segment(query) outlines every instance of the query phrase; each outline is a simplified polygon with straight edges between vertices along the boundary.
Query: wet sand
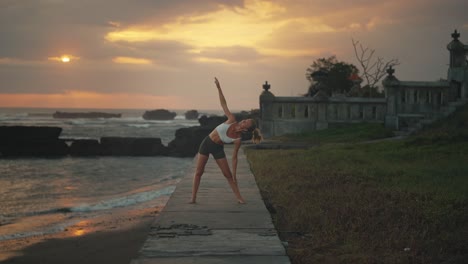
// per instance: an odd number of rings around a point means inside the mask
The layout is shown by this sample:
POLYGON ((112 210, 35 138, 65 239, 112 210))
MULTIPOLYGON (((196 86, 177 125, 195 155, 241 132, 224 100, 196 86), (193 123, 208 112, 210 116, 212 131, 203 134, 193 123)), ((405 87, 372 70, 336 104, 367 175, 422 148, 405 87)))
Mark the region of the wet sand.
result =
POLYGON ((78 263, 86 263, 90 264, 99 263, 127 264, 138 255, 138 252, 147 238, 151 224, 154 220, 161 208, 148 208, 129 211, 124 210, 100 217, 82 221, 66 229, 62 232, 54 234, 42 236, 24 238, 0 242, 0 263, 37 264, 45 263, 49 264, 78 263))

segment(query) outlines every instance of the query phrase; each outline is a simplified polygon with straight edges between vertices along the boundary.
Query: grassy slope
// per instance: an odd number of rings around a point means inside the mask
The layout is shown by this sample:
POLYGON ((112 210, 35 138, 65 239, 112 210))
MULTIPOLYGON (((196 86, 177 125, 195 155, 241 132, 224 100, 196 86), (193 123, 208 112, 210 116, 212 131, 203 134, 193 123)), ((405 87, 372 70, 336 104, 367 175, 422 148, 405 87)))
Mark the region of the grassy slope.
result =
POLYGON ((305 135, 283 137, 283 140, 299 140, 322 144, 307 150, 249 150, 247 154, 261 191, 272 214, 275 225, 283 238, 289 241, 288 253, 294 263, 439 263, 463 263, 468 257, 468 106, 450 118, 409 139, 368 143, 358 142, 376 138, 387 133, 375 125, 360 125, 351 128, 316 132, 305 135))

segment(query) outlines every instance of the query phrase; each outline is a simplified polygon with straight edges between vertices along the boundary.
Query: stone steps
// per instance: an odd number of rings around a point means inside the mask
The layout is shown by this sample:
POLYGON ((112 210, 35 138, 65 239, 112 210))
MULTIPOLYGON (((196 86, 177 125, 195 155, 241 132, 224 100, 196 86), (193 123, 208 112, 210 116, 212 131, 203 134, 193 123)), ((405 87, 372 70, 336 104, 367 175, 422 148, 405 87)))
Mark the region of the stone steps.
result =
POLYGON ((438 120, 449 116, 459 108, 463 106, 468 103, 468 99, 460 99, 453 102, 449 102, 447 106, 440 107, 440 111, 429 114, 425 117, 420 119, 417 123, 411 125, 404 129, 398 131, 394 131, 395 136, 407 136, 413 134, 417 132, 438 120))

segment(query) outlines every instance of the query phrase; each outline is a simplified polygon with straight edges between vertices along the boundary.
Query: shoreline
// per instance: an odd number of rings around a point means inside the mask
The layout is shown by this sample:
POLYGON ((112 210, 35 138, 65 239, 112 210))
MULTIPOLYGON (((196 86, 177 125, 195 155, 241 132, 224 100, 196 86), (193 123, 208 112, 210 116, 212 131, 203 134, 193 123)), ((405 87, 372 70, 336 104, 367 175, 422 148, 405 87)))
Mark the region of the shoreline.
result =
POLYGON ((65 229, 64 231, 47 235, 23 238, 5 241, 0 241, 0 264, 13 263, 31 264, 44 263, 50 264, 61 263, 87 263, 91 264, 98 263, 117 263, 127 264, 138 255, 138 252, 145 241, 150 230, 151 225, 164 206, 150 208, 127 210, 123 209, 104 215, 95 218, 87 219, 65 229))

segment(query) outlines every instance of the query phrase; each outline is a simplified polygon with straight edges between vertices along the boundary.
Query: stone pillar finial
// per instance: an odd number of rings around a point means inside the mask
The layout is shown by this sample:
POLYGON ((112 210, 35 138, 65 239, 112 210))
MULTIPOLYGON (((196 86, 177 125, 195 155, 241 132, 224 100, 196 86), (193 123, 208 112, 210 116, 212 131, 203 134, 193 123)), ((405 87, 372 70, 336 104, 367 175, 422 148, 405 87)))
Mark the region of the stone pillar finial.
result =
POLYGON ((392 75, 396 72, 395 71, 392 67, 391 65, 387 70, 387 72, 389 76, 394 76, 392 75))
POLYGON ((268 84, 268 81, 265 81, 265 84, 263 84, 263 89, 268 92, 268 91, 270 88, 270 84, 268 84))
POLYGON ((459 32, 455 29, 453 33, 451 35, 454 40, 458 40, 459 36, 460 38, 460 33, 457 33, 459 32))

